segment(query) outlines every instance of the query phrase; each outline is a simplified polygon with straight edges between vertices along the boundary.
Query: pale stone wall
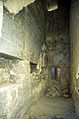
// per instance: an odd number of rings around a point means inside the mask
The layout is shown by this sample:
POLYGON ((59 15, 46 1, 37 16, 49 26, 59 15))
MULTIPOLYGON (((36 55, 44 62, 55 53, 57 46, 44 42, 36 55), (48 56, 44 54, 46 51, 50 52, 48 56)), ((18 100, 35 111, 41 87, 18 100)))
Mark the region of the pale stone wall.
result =
POLYGON ((4 5, 9 11, 11 13, 17 14, 19 11, 23 9, 23 7, 25 7, 30 4, 34 2, 36 0, 13 0, 9 2, 5 2, 4 5), (18 5, 18 3, 19 3, 19 4, 18 5))
POLYGON ((0 119, 4 118, 7 119, 21 119, 25 112, 26 113, 27 111, 29 106, 32 104, 41 97, 46 89, 47 83, 47 69, 45 69, 41 72, 38 71, 37 73, 33 74, 30 73, 30 65, 29 61, 25 60, 11 59, 0 58, 0 111, 0 119))
POLYGON ((8 54, 9 55, 23 59, 26 59, 28 57, 30 59, 32 59, 32 61, 37 62, 38 62, 39 57, 41 49, 41 47, 43 43, 44 41, 45 43, 46 29, 46 21, 43 9, 42 10, 42 5, 41 5, 42 3, 37 1, 37 2, 31 5, 30 5, 22 10, 19 14, 15 15, 15 16, 11 14, 5 10, 4 11, 3 25, 2 34, 2 39, 0 39, 0 53, 8 54))
POLYGON ((71 92, 72 92, 75 104, 75 108, 78 115, 79 117, 79 1, 78 0, 74 1, 76 0, 72 0, 71 12, 70 23, 70 32, 71 46, 71 92))
POLYGON ((27 111, 29 106, 42 96, 45 91, 47 86, 48 72, 47 67, 42 67, 40 57, 40 55, 42 51, 42 46, 45 41, 46 35, 46 22, 44 12, 40 1, 38 1, 33 4, 23 9, 20 13, 15 16, 14 15, 9 13, 8 11, 4 9, 4 15, 3 24, 2 37, 0 40, 0 86, 0 119, 4 118, 5 119, 22 119, 22 117, 27 111), (37 67, 36 72, 30 73, 30 62, 37 64, 37 67))
POLYGON ((2 35, 2 29, 3 17, 3 4, 1 0, 0 3, 0 38, 2 35))

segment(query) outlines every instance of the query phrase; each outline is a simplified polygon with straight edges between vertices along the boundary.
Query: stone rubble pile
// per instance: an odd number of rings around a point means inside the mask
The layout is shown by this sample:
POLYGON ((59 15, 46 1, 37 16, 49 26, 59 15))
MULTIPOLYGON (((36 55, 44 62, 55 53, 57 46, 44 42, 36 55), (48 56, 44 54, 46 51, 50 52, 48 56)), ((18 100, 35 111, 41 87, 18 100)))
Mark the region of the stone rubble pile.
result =
POLYGON ((70 98, 71 97, 70 90, 69 89, 65 89, 61 91, 59 86, 59 88, 57 87, 48 87, 46 91, 45 92, 45 96, 50 97, 54 97, 58 96, 56 97, 61 96, 66 98, 70 98))

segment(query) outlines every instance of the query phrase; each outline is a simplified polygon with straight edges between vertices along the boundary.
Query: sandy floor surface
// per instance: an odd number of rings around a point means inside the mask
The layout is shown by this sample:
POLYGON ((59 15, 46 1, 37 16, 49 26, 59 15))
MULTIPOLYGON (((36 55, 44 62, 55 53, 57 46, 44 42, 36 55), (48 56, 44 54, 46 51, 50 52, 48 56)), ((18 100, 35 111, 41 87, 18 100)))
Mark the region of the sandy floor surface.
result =
POLYGON ((78 119, 75 113, 74 108, 74 104, 72 99, 71 98, 67 99, 66 99, 62 97, 57 97, 55 98, 43 96, 40 100, 32 105, 29 109, 27 113, 27 114, 24 115, 23 119, 78 119))

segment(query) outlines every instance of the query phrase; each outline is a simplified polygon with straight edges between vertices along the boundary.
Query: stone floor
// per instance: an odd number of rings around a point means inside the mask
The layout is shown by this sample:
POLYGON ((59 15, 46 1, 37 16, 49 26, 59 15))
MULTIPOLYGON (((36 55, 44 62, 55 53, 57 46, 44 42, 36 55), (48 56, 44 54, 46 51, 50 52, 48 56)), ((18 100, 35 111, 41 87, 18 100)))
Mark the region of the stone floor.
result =
POLYGON ((41 99, 30 107, 28 112, 26 112, 28 113, 24 115, 23 119, 78 119, 74 111, 74 106, 73 102, 71 98, 66 99, 62 97, 57 97, 55 98, 43 96, 41 99))

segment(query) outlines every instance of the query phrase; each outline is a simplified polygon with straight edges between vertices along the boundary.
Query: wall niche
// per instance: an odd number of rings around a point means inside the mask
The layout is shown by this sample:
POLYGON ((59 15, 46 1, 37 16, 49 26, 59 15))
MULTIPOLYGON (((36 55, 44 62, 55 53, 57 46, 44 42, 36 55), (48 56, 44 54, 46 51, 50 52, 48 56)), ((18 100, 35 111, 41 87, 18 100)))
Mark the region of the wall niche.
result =
POLYGON ((37 64, 36 64, 32 62, 30 62, 30 73, 36 72, 35 73, 37 72, 37 64))

